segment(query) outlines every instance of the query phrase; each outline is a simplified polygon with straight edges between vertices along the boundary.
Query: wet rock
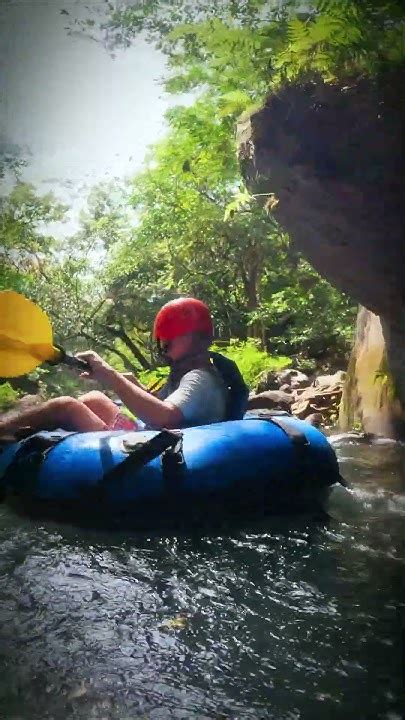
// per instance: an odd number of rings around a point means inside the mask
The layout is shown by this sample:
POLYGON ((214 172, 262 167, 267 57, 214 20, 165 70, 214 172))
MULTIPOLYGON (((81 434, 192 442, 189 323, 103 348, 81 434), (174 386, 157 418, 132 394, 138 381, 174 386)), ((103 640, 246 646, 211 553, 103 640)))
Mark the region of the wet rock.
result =
POLYGON ((277 373, 277 378, 280 385, 287 384, 290 388, 294 389, 306 387, 311 383, 307 375, 297 370, 293 369, 287 369, 277 373))
POLYGON ((280 390, 273 390, 250 396, 248 402, 248 410, 261 409, 290 411, 290 407, 294 399, 292 395, 280 390))
POLYGON ((268 390, 277 390, 280 384, 278 380, 277 374, 275 371, 271 371, 265 370, 259 376, 256 387, 256 392, 261 393, 268 390))
POLYGON ((330 387, 335 385, 344 384, 347 374, 346 372, 340 370, 335 373, 330 375, 319 376, 313 381, 313 386, 318 388, 325 387, 330 387))
POLYGON ((342 389, 345 382, 346 374, 343 370, 333 374, 320 376, 312 380, 305 374, 295 369, 290 368, 279 372, 263 374, 262 383, 258 383, 258 389, 270 381, 273 389, 261 390, 251 394, 248 403, 248 410, 254 410, 265 409, 270 411, 277 410, 286 411, 301 419, 305 419, 314 426, 319 427, 323 424, 334 424, 337 419, 342 395, 342 389), (278 390, 274 387, 278 382, 278 390))
MULTIPOLYGON (((366 433, 354 431, 350 431, 352 432, 333 434, 328 438, 329 442, 334 446, 343 446, 351 443, 372 444, 382 439, 371 433, 366 433)), ((391 443, 396 441, 388 440, 391 443)))
POLYGON ((314 414, 316 415, 318 424, 320 424, 318 415, 321 415, 324 422, 333 422, 337 419, 338 411, 342 395, 343 381, 339 381, 329 385, 322 385, 320 388, 313 386, 295 392, 296 401, 291 405, 291 410, 294 415, 301 419, 305 419, 314 414))
POLYGON ((283 391, 304 387, 307 387, 311 382, 307 375, 295 369, 291 368, 279 371, 264 371, 259 377, 256 389, 257 394, 270 390, 274 390, 283 389, 283 391))

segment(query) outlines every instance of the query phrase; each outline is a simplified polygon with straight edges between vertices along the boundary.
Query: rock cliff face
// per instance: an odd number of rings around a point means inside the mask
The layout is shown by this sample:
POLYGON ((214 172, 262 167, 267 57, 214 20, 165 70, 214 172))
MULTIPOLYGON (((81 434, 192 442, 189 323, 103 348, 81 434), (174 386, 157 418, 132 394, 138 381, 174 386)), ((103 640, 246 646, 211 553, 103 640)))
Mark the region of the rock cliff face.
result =
POLYGON ((401 406, 394 398, 394 390, 391 378, 387 371, 386 350, 380 318, 361 306, 358 315, 355 341, 349 363, 347 380, 344 389, 340 410, 340 425, 343 430, 350 430, 359 421, 367 432, 379 435, 389 436, 394 435, 397 421, 401 419, 401 406))
MULTIPOLYGON (((405 198, 404 185, 404 74, 398 72, 374 82, 364 80, 343 86, 314 80, 305 84, 289 84, 268 99, 264 107, 239 124, 238 133, 239 156, 242 172, 250 189, 265 202, 272 193, 279 202, 273 213, 301 252, 305 254, 316 269, 332 283, 379 317, 389 371, 393 377, 396 398, 405 409, 405 256, 404 223, 405 198)), ((389 434, 405 435, 405 414, 400 412, 395 401, 395 422, 389 434)), ((393 392, 385 402, 391 402, 393 392)))

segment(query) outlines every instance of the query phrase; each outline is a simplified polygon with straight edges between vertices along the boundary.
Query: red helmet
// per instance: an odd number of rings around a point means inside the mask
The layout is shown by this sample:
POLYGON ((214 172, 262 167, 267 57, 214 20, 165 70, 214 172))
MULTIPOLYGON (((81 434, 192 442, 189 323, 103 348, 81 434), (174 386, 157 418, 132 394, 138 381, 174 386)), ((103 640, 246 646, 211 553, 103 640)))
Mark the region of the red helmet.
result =
POLYGON ((200 300, 193 298, 180 298, 167 302, 160 310, 155 319, 153 330, 153 334, 156 340, 165 341, 171 340, 179 336, 192 332, 199 332, 212 337, 213 333, 213 325, 211 315, 207 306, 200 300))

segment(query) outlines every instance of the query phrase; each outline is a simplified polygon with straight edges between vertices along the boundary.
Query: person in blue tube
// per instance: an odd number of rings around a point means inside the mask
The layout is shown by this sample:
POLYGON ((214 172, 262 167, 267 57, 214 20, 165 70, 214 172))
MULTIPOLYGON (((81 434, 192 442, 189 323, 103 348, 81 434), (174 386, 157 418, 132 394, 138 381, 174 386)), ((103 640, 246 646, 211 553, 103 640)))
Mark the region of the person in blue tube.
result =
POLYGON ((137 379, 118 372, 93 351, 81 352, 77 356, 88 363, 90 370, 81 375, 96 380, 107 389, 114 392, 122 402, 141 422, 131 419, 121 412, 115 403, 101 391, 92 391, 77 398, 64 396, 50 400, 39 407, 28 411, 11 420, 0 422, 0 436, 12 433, 29 426, 33 431, 59 428, 82 432, 106 430, 135 430, 141 428, 180 428, 219 422, 229 419, 240 419, 246 409, 248 390, 235 363, 221 355, 208 351, 213 339, 213 324, 210 311, 202 301, 195 298, 186 297, 173 300, 164 305, 155 318, 153 333, 161 358, 170 368, 168 380, 157 393, 150 393, 137 379))

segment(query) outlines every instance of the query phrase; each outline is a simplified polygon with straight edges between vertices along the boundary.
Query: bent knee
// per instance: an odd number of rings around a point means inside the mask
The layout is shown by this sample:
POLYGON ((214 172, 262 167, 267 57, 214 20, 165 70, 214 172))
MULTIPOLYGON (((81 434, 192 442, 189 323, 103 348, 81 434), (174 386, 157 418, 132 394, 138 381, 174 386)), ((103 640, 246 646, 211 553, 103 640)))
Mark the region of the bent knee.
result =
POLYGON ((92 391, 79 398, 79 401, 82 407, 84 406, 108 425, 112 423, 118 413, 118 408, 113 401, 109 399, 106 395, 99 391, 92 391))
POLYGON ((85 404, 89 402, 91 403, 96 402, 105 401, 106 397, 105 394, 100 391, 96 390, 93 390, 80 396, 79 396, 78 400, 83 403, 85 403, 85 404))
POLYGON ((49 401, 49 405, 51 406, 53 410, 60 411, 64 411, 74 409, 82 404, 78 400, 72 397, 68 396, 60 396, 49 401))

